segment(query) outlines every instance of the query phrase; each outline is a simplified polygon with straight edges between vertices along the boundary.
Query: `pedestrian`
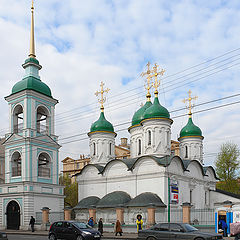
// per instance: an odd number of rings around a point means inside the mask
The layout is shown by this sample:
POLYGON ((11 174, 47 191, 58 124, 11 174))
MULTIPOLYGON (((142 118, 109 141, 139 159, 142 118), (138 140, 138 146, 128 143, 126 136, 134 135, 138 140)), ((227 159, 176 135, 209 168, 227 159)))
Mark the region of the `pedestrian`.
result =
POLYGON ((88 221, 88 225, 92 227, 94 226, 94 224, 93 217, 90 217, 88 221))
POLYGON ((103 235, 103 225, 102 218, 100 218, 98 224, 98 230, 101 234, 102 237, 103 235))
POLYGON ((35 219, 32 215, 29 223, 30 226, 31 224, 31 228, 32 232, 36 231, 34 229, 35 219))
POLYGON ((223 231, 223 236, 226 237, 227 237, 227 230, 228 226, 224 219, 222 217, 219 222, 219 224, 221 228, 223 231))
POLYGON ((122 236, 122 231, 121 224, 119 220, 117 220, 115 226, 115 235, 116 237, 119 232, 120 236, 122 236))
POLYGON ((143 223, 142 216, 139 214, 138 213, 136 222, 137 228, 137 232, 139 232, 139 230, 142 230, 143 223))

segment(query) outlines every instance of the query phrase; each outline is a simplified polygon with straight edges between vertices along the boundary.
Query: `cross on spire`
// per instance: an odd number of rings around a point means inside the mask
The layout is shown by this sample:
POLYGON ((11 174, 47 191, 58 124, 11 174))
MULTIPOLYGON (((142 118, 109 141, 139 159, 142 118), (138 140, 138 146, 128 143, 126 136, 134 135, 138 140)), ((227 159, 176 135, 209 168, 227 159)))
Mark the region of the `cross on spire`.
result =
POLYGON ((192 104, 192 100, 196 100, 198 97, 197 96, 193 97, 191 95, 192 93, 190 89, 188 92, 189 97, 185 99, 183 99, 184 104, 185 103, 188 102, 189 103, 187 108, 189 109, 189 113, 188 114, 191 119, 192 113, 192 109, 194 105, 192 104))
POLYGON ((160 79, 158 79, 158 76, 163 76, 163 75, 165 71, 166 70, 162 69, 158 71, 159 66, 156 62, 153 68, 153 73, 152 77, 156 78, 155 79, 154 83, 152 83, 152 85, 155 89, 154 93, 155 95, 156 98, 158 94, 158 88, 160 85, 160 79))
POLYGON ((103 103, 105 103, 106 99, 106 97, 104 97, 104 93, 107 93, 111 90, 108 88, 104 89, 104 85, 105 85, 102 81, 100 85, 101 89, 100 91, 96 91, 95 95, 97 95, 95 96, 101 95, 100 98, 99 100, 98 98, 98 102, 101 104, 101 108, 100 108, 103 113, 104 109, 103 103))
POLYGON ((148 101, 150 101, 151 96, 150 91, 150 90, 152 86, 151 82, 152 76, 151 77, 152 70, 150 70, 150 65, 151 65, 149 61, 146 65, 147 66, 147 70, 146 72, 142 72, 140 75, 141 77, 145 77, 147 74, 147 82, 144 86, 147 91, 147 96, 146 94, 147 100, 148 101))

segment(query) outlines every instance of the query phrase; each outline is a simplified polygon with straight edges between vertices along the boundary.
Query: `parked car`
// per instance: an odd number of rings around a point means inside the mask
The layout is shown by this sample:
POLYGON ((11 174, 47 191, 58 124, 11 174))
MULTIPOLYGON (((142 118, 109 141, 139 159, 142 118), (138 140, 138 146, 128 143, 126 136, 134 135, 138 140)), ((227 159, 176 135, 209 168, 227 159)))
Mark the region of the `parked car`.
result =
POLYGON ((62 239, 81 240, 100 240, 101 236, 100 232, 94 229, 87 224, 82 222, 68 221, 57 221, 59 222, 55 222, 50 226, 49 233, 49 239, 51 240, 62 239))
POLYGON ((145 240, 171 240, 175 239, 194 240, 208 240, 223 239, 222 235, 213 233, 205 233, 200 231, 196 228, 188 224, 170 223, 161 223, 155 225, 151 228, 139 231, 138 235, 138 239, 145 240))
POLYGON ((7 235, 5 232, 0 232, 0 240, 8 240, 7 235))

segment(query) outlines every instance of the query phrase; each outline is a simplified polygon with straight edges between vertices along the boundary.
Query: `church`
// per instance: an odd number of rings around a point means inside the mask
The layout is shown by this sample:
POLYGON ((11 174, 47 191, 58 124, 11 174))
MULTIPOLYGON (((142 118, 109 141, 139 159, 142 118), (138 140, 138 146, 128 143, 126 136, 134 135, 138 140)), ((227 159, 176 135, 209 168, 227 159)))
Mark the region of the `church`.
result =
MULTIPOLYGON (((147 71, 141 75, 147 79, 146 93, 146 104, 133 114, 131 125, 128 129, 130 136, 130 159, 118 159, 114 157, 115 139, 116 135, 112 124, 105 117, 103 104, 105 100, 103 96, 108 90, 103 88, 105 84, 101 83, 100 98, 101 110, 99 119, 91 125, 89 135, 90 157, 90 164, 86 165, 77 175, 79 202, 75 208, 77 220, 87 221, 88 216, 93 216, 97 221, 101 216, 106 224, 114 223, 116 218, 128 225, 135 224, 136 216, 141 213, 144 221, 158 222, 167 220, 166 215, 167 209, 180 210, 183 205, 188 205, 195 209, 213 209, 217 203, 226 201, 239 202, 238 198, 228 196, 216 190, 217 177, 212 166, 205 166, 203 160, 203 135, 201 129, 193 123, 192 102, 191 90, 186 101, 189 105, 189 111, 186 125, 179 132, 179 143, 180 157, 171 153, 171 126, 173 122, 167 109, 160 104, 158 96, 158 88, 160 84, 159 77, 163 75, 164 70, 160 70, 157 64, 150 70, 150 64, 147 64, 147 71), (150 88, 155 88, 154 99, 151 99, 150 88)), ((176 216, 172 215, 175 221, 183 221, 176 216)))
POLYGON ((5 183, 0 185, 0 229, 28 229, 30 217, 32 216, 36 217, 36 213, 43 210, 57 212, 63 211, 64 203, 63 186, 59 186, 59 149, 58 138, 55 134, 55 107, 58 102, 52 95, 50 88, 40 80, 39 71, 42 67, 36 58, 34 40, 34 8, 32 4, 31 13, 31 23, 30 52, 28 57, 25 61, 22 66, 25 70, 25 74, 22 80, 18 81, 13 87, 11 93, 4 99, 8 102, 9 108, 9 122, 10 128, 3 144, 5 147, 5 183))

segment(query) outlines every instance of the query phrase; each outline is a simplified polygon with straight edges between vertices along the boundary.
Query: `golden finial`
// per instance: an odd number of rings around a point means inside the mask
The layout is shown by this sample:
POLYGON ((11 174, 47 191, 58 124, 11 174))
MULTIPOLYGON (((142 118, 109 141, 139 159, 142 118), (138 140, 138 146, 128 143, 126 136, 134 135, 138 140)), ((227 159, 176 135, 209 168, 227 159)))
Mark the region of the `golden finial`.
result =
POLYGON ((98 101, 101 105, 101 108, 100 108, 102 112, 104 111, 104 107, 103 104, 106 100, 106 97, 104 97, 104 93, 108 93, 110 89, 108 89, 108 88, 104 90, 104 84, 102 81, 100 85, 101 89, 100 91, 96 91, 95 95, 98 96, 100 93, 101 95, 100 99, 98 99, 98 101))
POLYGON ((159 74, 160 76, 164 76, 163 75, 165 71, 164 69, 160 69, 162 70, 158 72, 158 70, 159 66, 156 62, 153 68, 153 73, 152 77, 156 78, 155 79, 154 83, 152 84, 155 89, 154 93, 156 98, 158 95, 158 88, 160 85, 160 79, 158 79, 159 74))
POLYGON ((150 70, 150 62, 148 62, 146 66, 147 66, 147 71, 145 72, 143 72, 139 75, 142 77, 146 76, 147 74, 147 82, 144 86, 147 91, 147 96, 146 94, 147 100, 147 101, 151 101, 151 97, 150 90, 152 86, 151 83, 152 75, 151 77, 152 70, 150 70))
POLYGON ((198 97, 197 96, 193 97, 191 95, 192 91, 191 93, 191 90, 188 91, 189 97, 183 100, 184 103, 188 102, 189 103, 188 107, 189 111, 188 116, 189 114, 189 118, 191 118, 192 114, 192 109, 194 105, 192 104, 192 100, 196 100, 198 97))
POLYGON ((34 58, 36 57, 35 52, 34 34, 34 1, 32 0, 31 13, 31 26, 30 41, 30 52, 29 56, 30 58, 34 58))

